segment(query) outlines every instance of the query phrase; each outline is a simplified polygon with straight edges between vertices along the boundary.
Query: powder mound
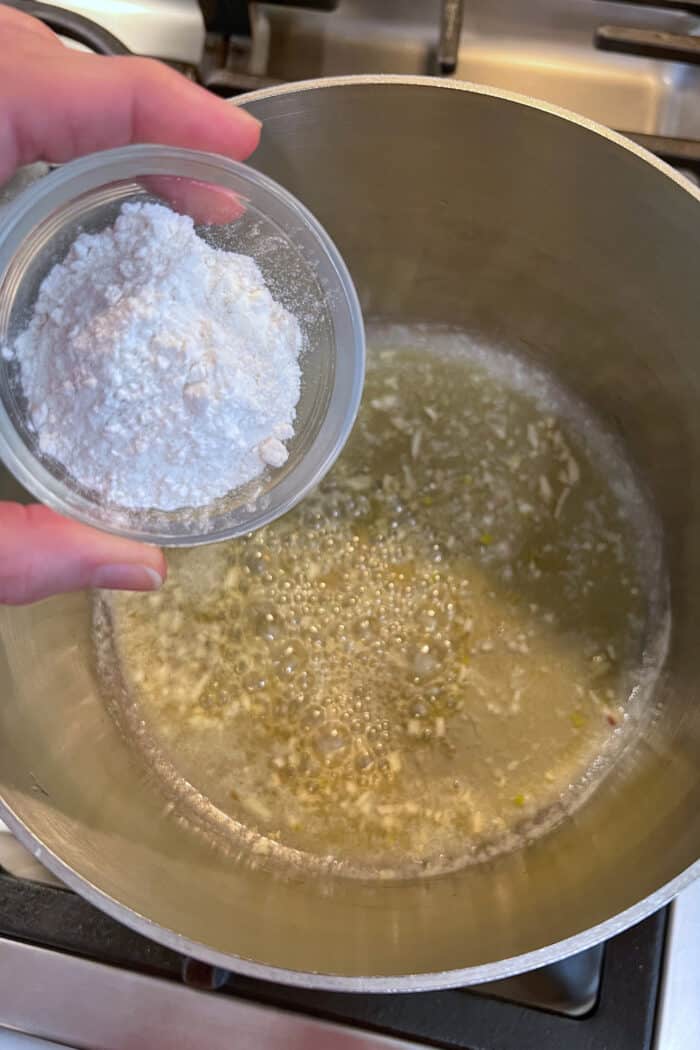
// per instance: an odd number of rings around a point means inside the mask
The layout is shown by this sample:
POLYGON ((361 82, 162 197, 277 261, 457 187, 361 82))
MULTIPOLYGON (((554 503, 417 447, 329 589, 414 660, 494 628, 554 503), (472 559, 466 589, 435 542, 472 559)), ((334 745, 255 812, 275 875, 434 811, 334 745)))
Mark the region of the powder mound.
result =
POLYGON ((192 220, 156 203, 125 204, 113 226, 96 234, 81 234, 42 283, 29 324, 6 353, 16 358, 40 450, 56 459, 77 482, 97 492, 101 500, 130 509, 200 507, 259 476, 267 466, 280 467, 286 459, 300 392, 301 329, 294 316, 274 300, 253 258, 213 248, 196 234, 192 220))

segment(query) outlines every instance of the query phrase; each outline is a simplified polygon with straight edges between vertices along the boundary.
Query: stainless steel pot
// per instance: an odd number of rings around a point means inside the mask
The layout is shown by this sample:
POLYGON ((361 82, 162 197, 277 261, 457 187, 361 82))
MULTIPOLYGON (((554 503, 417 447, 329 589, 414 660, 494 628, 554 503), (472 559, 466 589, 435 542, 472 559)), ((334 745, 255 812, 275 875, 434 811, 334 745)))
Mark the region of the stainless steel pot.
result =
MULTIPOLYGON (((82 594, 0 614, 0 788, 3 816, 53 871, 99 906, 154 939, 235 970, 286 982, 347 989, 417 989, 485 981, 551 961, 610 935, 661 905, 700 871, 700 704, 696 702, 700 663, 695 624, 700 622, 700 302, 696 280, 700 245, 700 196, 689 184, 639 149, 598 127, 545 106, 464 85, 417 79, 362 78, 316 82, 255 94, 243 102, 266 126, 255 164, 296 192, 330 230, 351 267, 369 316, 454 324, 534 356, 591 404, 619 433, 644 476, 665 528, 672 595, 673 637, 655 722, 574 817, 527 849, 440 879, 392 885, 281 875, 242 858, 225 858, 165 810, 156 786, 138 766, 100 701, 90 655, 89 598, 82 594)), ((9 496, 13 484, 5 476, 0 495, 9 496)))

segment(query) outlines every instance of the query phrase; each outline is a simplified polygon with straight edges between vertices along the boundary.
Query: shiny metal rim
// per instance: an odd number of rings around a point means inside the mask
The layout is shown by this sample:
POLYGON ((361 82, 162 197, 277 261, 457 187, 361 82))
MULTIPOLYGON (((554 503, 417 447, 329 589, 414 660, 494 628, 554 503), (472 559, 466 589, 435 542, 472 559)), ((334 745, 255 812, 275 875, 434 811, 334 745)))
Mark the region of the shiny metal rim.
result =
POLYGON ((0 817, 32 855, 70 888, 108 915, 146 937, 180 953, 252 978, 310 989, 367 993, 417 992, 475 985, 508 977, 553 963, 585 950, 633 926, 668 903, 688 885, 700 876, 700 859, 653 894, 610 919, 566 939, 521 955, 475 967, 386 977, 366 976, 351 977, 278 968, 219 952, 158 925, 102 891, 79 874, 40 842, 4 802, 0 799, 0 817))
POLYGON ((327 88, 358 85, 400 85, 459 91, 486 96, 525 106, 562 119, 598 135, 624 149, 663 173, 688 192, 700 203, 700 188, 670 165, 622 134, 572 111, 529 96, 468 81, 450 80, 427 76, 392 74, 364 74, 303 80, 240 95, 230 100, 232 104, 245 107, 250 103, 274 97, 327 88))

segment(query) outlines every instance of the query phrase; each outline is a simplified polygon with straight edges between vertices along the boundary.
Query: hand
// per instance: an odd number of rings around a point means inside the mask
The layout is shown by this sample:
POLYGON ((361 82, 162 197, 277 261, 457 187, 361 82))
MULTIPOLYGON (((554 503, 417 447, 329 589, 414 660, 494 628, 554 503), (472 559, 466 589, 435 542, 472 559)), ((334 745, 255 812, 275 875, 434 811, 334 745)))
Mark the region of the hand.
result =
MULTIPOLYGON (((250 115, 211 95, 159 62, 138 58, 104 58, 64 48, 57 36, 41 23, 17 11, 0 6, 0 186, 19 166, 39 160, 60 163, 89 152, 143 141, 197 148, 244 160, 257 146, 261 125, 250 115)), ((65 519, 45 507, 0 503, 0 604, 24 604, 55 594, 92 586, 138 590, 155 590, 165 578, 166 560, 158 549, 115 537, 65 519)))

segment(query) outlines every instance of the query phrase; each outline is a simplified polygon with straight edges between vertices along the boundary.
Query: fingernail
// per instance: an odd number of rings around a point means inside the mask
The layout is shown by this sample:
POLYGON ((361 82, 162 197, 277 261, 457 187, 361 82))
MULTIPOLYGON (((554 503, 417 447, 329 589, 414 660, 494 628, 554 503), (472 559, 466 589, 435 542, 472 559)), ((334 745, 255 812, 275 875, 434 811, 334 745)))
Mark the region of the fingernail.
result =
POLYGON ((103 589, 112 589, 142 591, 154 591, 161 587, 163 580, 159 573, 151 567, 137 564, 112 564, 99 566, 93 574, 91 583, 93 587, 103 589))

